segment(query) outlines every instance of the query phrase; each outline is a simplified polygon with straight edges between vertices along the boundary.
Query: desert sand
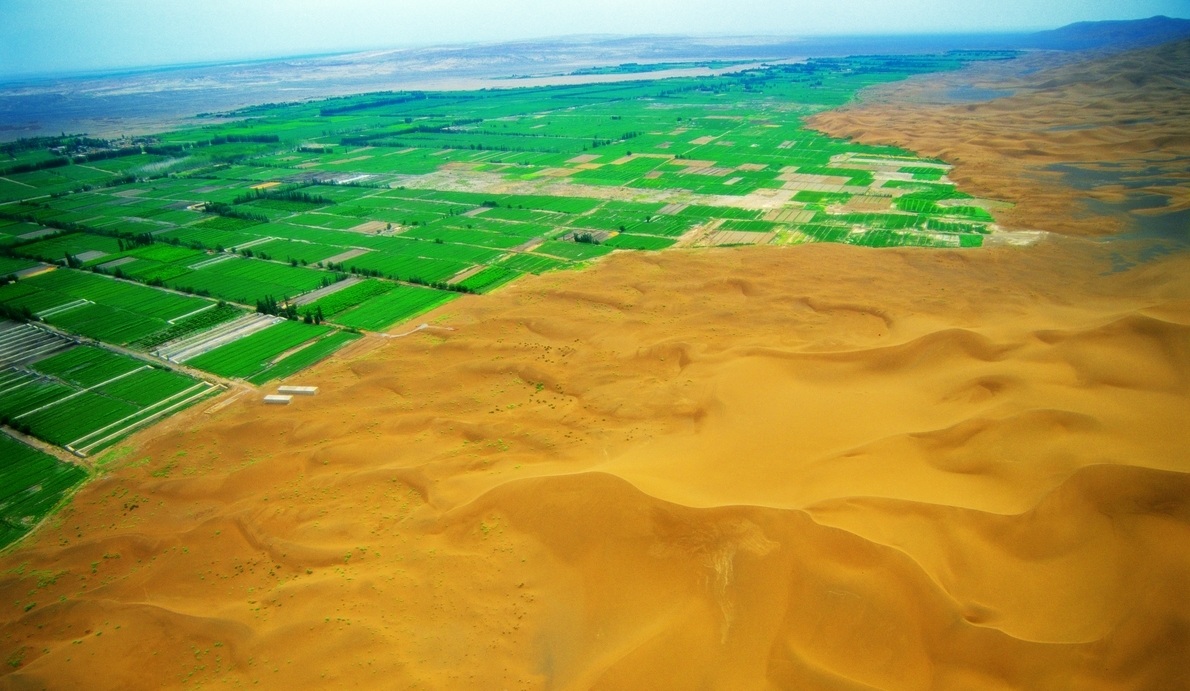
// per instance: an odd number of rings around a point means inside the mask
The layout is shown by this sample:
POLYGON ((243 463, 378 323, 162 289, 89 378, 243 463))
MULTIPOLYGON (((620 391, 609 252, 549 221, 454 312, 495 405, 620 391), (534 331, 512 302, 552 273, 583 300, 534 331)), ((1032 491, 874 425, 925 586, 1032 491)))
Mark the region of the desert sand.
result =
MULTIPOLYGON (((1144 689, 1185 687, 1190 618, 1190 252, 1145 255, 1144 246, 1045 233, 1031 246, 998 244, 975 250, 880 250, 834 245, 617 253, 585 271, 528 278, 489 296, 466 296, 427 317, 436 326, 399 338, 370 337, 290 383, 321 386, 318 396, 267 409, 256 394, 196 408, 138 436, 57 516, 0 561, 2 684, 12 688, 306 687, 539 689, 964 688, 1144 689), (1121 252, 1138 260, 1120 271, 1121 252)), ((1006 226, 1083 232, 1084 226, 1048 228, 1027 187, 1010 185, 1011 154, 994 141, 963 150, 955 173, 983 186, 976 192, 1017 204, 1006 226)), ((1001 119, 993 100, 948 126, 975 141, 1001 119)), ((921 146, 888 124, 901 142, 931 154, 948 105, 923 107, 921 146)), ((884 122, 873 113, 906 109, 891 92, 832 121, 884 122)), ((1051 211, 1083 195, 1053 179, 1038 202, 1051 211)))

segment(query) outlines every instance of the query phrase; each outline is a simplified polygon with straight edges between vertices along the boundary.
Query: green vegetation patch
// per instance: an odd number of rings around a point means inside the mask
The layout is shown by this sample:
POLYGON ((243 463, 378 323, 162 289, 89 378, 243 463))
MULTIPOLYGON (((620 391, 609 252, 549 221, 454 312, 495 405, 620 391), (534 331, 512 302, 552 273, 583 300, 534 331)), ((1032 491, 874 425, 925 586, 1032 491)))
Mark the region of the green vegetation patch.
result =
POLYGON ((337 331, 324 337, 278 361, 264 370, 248 378, 251 383, 258 385, 264 384, 271 380, 290 376, 328 357, 347 344, 361 338, 360 334, 344 331, 337 331))
POLYGON ((165 409, 184 404, 191 395, 198 396, 207 390, 207 385, 192 378, 128 356, 91 346, 77 346, 36 362, 27 369, 10 368, 0 373, 0 390, 5 401, 0 407, 0 419, 13 428, 55 444, 88 453, 113 443, 165 409))
POLYGON ((268 368, 281 354, 321 335, 331 330, 326 326, 310 325, 295 321, 283 321, 268 328, 215 349, 187 361, 187 365, 229 378, 248 378, 268 368))
POLYGON ((410 319, 459 297, 459 293, 402 285, 397 285, 390 291, 366 301, 357 307, 345 312, 334 319, 335 323, 354 328, 377 331, 387 328, 396 323, 410 319))
POLYGON ((459 282, 462 287, 481 293, 486 292, 517 278, 522 274, 502 265, 486 267, 459 282))
POLYGON ((347 310, 360 305, 370 299, 389 292, 395 288, 397 284, 375 279, 366 279, 336 291, 300 308, 300 314, 312 313, 321 313, 324 319, 329 319, 347 310))
POLYGON ((7 547, 22 537, 57 506, 69 492, 87 477, 87 472, 81 467, 65 462, 16 440, 4 434, 0 434, 0 458, 5 459, 0 465, 0 548, 7 547))

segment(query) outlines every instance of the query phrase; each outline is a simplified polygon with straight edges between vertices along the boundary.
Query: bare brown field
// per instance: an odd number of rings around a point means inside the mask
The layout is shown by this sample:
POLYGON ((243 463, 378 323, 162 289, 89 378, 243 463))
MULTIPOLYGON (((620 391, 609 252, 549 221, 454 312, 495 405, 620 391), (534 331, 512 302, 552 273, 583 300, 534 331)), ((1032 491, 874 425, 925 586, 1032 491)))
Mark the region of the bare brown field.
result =
MULTIPOLYGON (((319 385, 321 394, 266 409, 258 394, 185 413, 130 440, 109 473, 85 486, 66 509, 0 561, 0 685, 11 688, 306 688, 729 689, 1016 688, 1137 689, 1185 687, 1190 632, 1190 253, 1174 253, 1113 273, 1120 246, 1052 235, 1026 247, 876 250, 837 244, 617 253, 585 271, 526 278, 493 294, 460 298, 427 318, 440 328, 362 340, 293 383, 319 385)), ((1013 201, 1025 227, 1082 195, 1051 180, 1045 189, 1010 185, 1007 163, 971 167, 964 158, 955 170, 981 195, 1013 201)), ((955 122, 952 131, 976 134, 999 123, 1000 113, 955 122)), ((869 111, 853 108, 845 116, 864 123, 869 111)))

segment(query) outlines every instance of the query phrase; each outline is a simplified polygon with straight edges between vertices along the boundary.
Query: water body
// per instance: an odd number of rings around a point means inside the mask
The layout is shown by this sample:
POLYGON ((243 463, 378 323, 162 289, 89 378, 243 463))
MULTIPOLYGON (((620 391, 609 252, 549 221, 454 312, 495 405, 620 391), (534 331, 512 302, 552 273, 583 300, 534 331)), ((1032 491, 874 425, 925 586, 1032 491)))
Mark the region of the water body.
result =
POLYGON ((1168 206, 1168 198, 1160 195, 1131 195, 1122 202, 1112 203, 1094 199, 1085 200, 1086 205, 1092 212, 1103 215, 1125 216, 1132 230, 1112 236, 1104 241, 1119 247, 1111 254, 1112 266, 1109 273, 1118 273, 1174 253, 1190 251, 1190 209, 1163 213, 1154 213, 1150 211, 1168 206))
POLYGON ((1103 240, 1119 247, 1113 254, 1111 273, 1124 271, 1172 253, 1190 250, 1190 210, 1160 211, 1169 206, 1171 197, 1151 191, 1167 188, 1171 190, 1184 184, 1184 180, 1168 176, 1169 169, 1152 166, 1137 168, 1118 163, 1097 163, 1088 165, 1058 164, 1048 166, 1046 170, 1062 174, 1065 183, 1077 190, 1090 191, 1105 187, 1120 187, 1137 192, 1129 192, 1120 202, 1093 198, 1085 198, 1082 203, 1092 214, 1123 219, 1130 230, 1103 240))
POLYGON ((1045 170, 1062 174, 1065 183, 1075 189, 1086 191, 1109 186, 1121 186, 1131 189, 1158 187, 1178 187, 1186 181, 1166 176, 1168 171, 1159 167, 1134 168, 1116 163, 1096 163, 1093 167, 1089 166, 1069 164, 1055 164, 1048 166, 1045 170))

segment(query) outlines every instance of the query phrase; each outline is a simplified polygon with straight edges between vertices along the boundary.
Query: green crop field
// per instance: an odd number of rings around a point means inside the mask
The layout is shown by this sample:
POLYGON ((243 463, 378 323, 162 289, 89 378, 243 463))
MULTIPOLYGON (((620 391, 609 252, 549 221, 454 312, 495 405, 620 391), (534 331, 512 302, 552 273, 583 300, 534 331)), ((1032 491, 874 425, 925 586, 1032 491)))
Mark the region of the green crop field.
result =
POLYGON ((248 378, 266 369, 281 354, 327 332, 330 327, 309 325, 296 321, 284 321, 261 331, 198 356, 188 361, 188 365, 225 377, 248 378))
POLYGON ((0 287, 0 302, 15 308, 26 308, 49 324, 81 335, 119 345, 126 345, 169 327, 171 321, 211 306, 211 302, 198 298, 183 296, 76 270, 60 269, 34 276, 0 287))
POLYGON ((8 276, 27 269, 37 266, 38 262, 23 258, 0 256, 0 277, 8 276))
POLYGON ((241 257, 232 257, 197 268, 166 282, 169 287, 181 290, 203 294, 242 304, 250 305, 269 296, 279 299, 296 296, 320 287, 325 276, 322 272, 304 267, 241 257))
POLYGON ((328 357, 347 344, 360 338, 359 334, 343 331, 336 331, 328 335, 276 362, 264 370, 247 378, 251 383, 259 385, 275 379, 288 377, 328 357))
POLYGON ((339 313, 357 306, 371 298, 387 293, 395 288, 397 284, 374 279, 366 279, 323 297, 312 303, 301 308, 301 313, 320 311, 324 318, 332 318, 339 313))
POLYGON ((77 346, 37 361, 22 368, 11 367, 0 371, 0 391, 4 402, 0 406, 0 418, 4 423, 49 442, 88 453, 114 442, 166 408, 172 408, 207 391, 209 386, 192 378, 114 352, 91 346, 77 346))
POLYGON ((516 279, 520 276, 520 273, 502 265, 486 267, 466 278, 458 283, 464 287, 479 292, 487 292, 499 286, 516 279))
POLYGON ((398 322, 410 319, 458 297, 458 293, 408 286, 396 286, 393 290, 367 300, 357 307, 343 313, 334 319, 336 323, 349 327, 368 330, 382 330, 398 322))
POLYGON ((28 446, 4 434, 0 434, 0 458, 5 459, 0 465, 0 548, 6 547, 19 539, 54 508, 72 489, 87 477, 87 472, 81 467, 61 461, 48 454, 28 446))

